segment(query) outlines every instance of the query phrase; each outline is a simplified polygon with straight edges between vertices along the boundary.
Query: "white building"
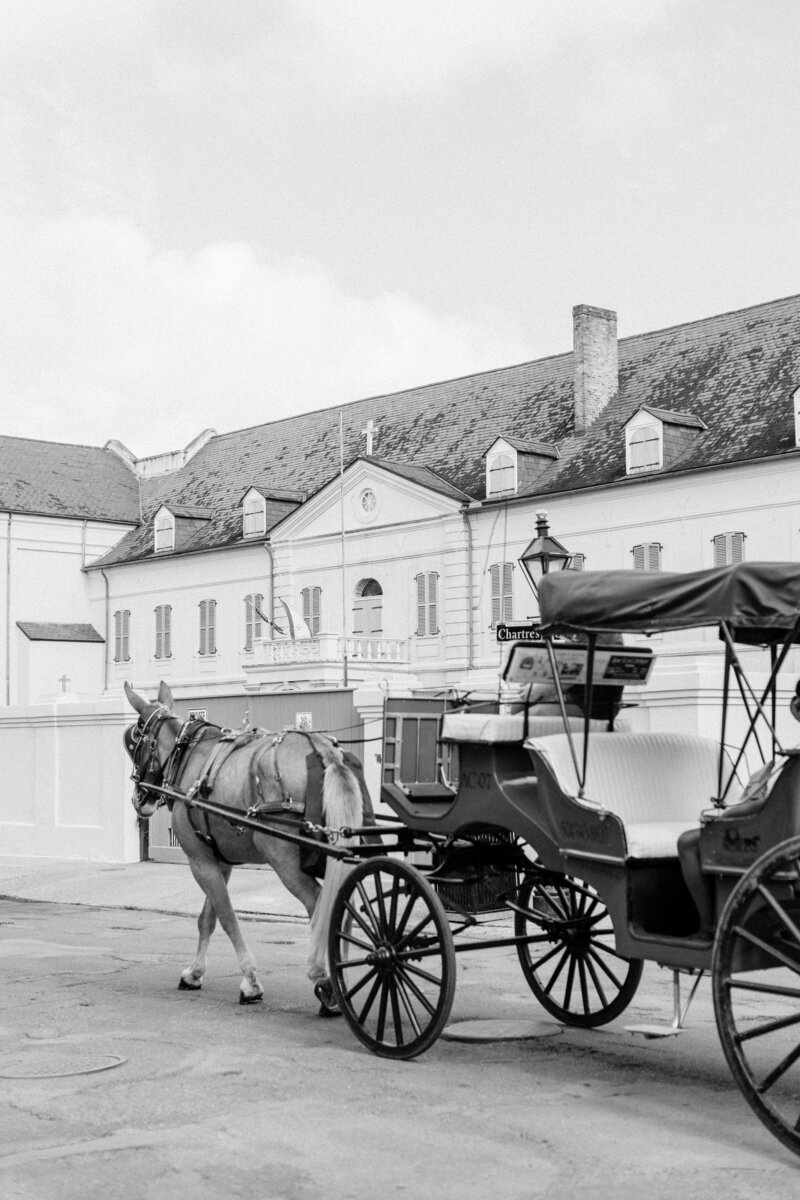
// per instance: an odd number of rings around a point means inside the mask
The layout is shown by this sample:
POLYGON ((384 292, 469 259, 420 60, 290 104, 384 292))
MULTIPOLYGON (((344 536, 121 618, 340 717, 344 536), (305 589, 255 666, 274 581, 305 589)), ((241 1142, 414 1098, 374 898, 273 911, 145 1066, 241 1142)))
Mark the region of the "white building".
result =
MULTIPOLYGON (((738 558, 800 560, 800 297, 794 297, 617 341, 615 314, 583 305, 574 310, 571 352, 221 435, 207 429, 181 452, 139 461, 115 441, 100 450, 0 437, 0 509, 5 515, 2 665, 6 706, 51 702, 60 690, 87 701, 119 697, 124 678, 148 693, 165 677, 180 700, 222 723, 266 723, 270 703, 282 722, 301 715, 317 727, 362 717, 376 725, 383 695, 486 685, 497 680, 503 654, 495 626, 535 616, 535 601, 516 563, 533 536, 537 511, 547 510, 551 530, 587 569, 693 570, 738 558)), ((687 728, 702 728, 717 685, 717 644, 704 638, 664 643, 641 717, 655 727, 670 717, 687 728)))

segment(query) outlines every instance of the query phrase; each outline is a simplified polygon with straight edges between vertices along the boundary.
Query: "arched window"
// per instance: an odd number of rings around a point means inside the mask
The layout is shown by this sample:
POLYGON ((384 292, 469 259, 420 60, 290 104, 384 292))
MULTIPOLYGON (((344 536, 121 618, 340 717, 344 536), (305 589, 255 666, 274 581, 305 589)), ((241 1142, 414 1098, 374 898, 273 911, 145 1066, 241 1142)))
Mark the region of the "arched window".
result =
POLYGON ((353 609, 353 632, 357 634, 374 635, 382 632, 382 589, 378 581, 372 578, 360 580, 356 588, 353 609))

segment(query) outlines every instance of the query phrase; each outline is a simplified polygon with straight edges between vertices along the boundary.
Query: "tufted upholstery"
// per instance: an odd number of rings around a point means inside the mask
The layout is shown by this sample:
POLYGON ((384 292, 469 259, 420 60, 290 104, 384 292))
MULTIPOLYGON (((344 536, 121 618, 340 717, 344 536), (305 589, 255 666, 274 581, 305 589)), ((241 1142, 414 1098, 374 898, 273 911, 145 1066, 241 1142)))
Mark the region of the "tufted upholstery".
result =
MULTIPOLYGON (((710 807, 712 796, 716 794, 718 744, 712 740, 693 735, 662 733, 601 733, 591 735, 584 802, 600 806, 618 816, 624 825, 629 857, 648 858, 677 856, 677 840, 680 833, 698 826, 701 812, 710 807)), ((566 734, 529 738, 525 743, 548 763, 562 791, 577 798, 578 782, 566 734)), ((577 758, 582 762, 583 736, 574 735, 577 758)))

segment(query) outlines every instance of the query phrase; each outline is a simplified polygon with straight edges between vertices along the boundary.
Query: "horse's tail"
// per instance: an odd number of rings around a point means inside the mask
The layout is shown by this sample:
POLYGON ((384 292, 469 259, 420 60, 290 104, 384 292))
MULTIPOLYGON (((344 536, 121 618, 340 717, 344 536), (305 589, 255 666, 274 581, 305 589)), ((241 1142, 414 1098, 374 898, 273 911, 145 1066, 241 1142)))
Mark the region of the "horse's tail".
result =
MULTIPOLYGON (((323 812, 326 825, 331 829, 358 828, 363 824, 363 798, 359 780, 351 768, 345 763, 342 751, 335 743, 326 740, 317 746, 324 765, 323 800, 323 812)), ((311 919, 308 971, 310 979, 320 979, 326 975, 327 939, 334 898, 351 866, 329 855, 327 862, 321 891, 311 919)), ((357 843, 358 837, 340 837, 338 845, 351 845, 357 843)))

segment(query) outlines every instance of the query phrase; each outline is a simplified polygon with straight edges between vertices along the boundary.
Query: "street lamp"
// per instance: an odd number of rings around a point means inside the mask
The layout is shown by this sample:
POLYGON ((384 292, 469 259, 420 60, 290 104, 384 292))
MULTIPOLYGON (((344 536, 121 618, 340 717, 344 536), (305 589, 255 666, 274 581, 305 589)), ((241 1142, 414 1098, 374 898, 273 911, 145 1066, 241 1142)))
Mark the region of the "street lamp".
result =
POLYGON ((574 556, 555 538, 550 535, 546 511, 541 511, 536 513, 536 535, 518 561, 538 601, 538 586, 543 576, 552 570, 562 570, 568 568, 574 556))

